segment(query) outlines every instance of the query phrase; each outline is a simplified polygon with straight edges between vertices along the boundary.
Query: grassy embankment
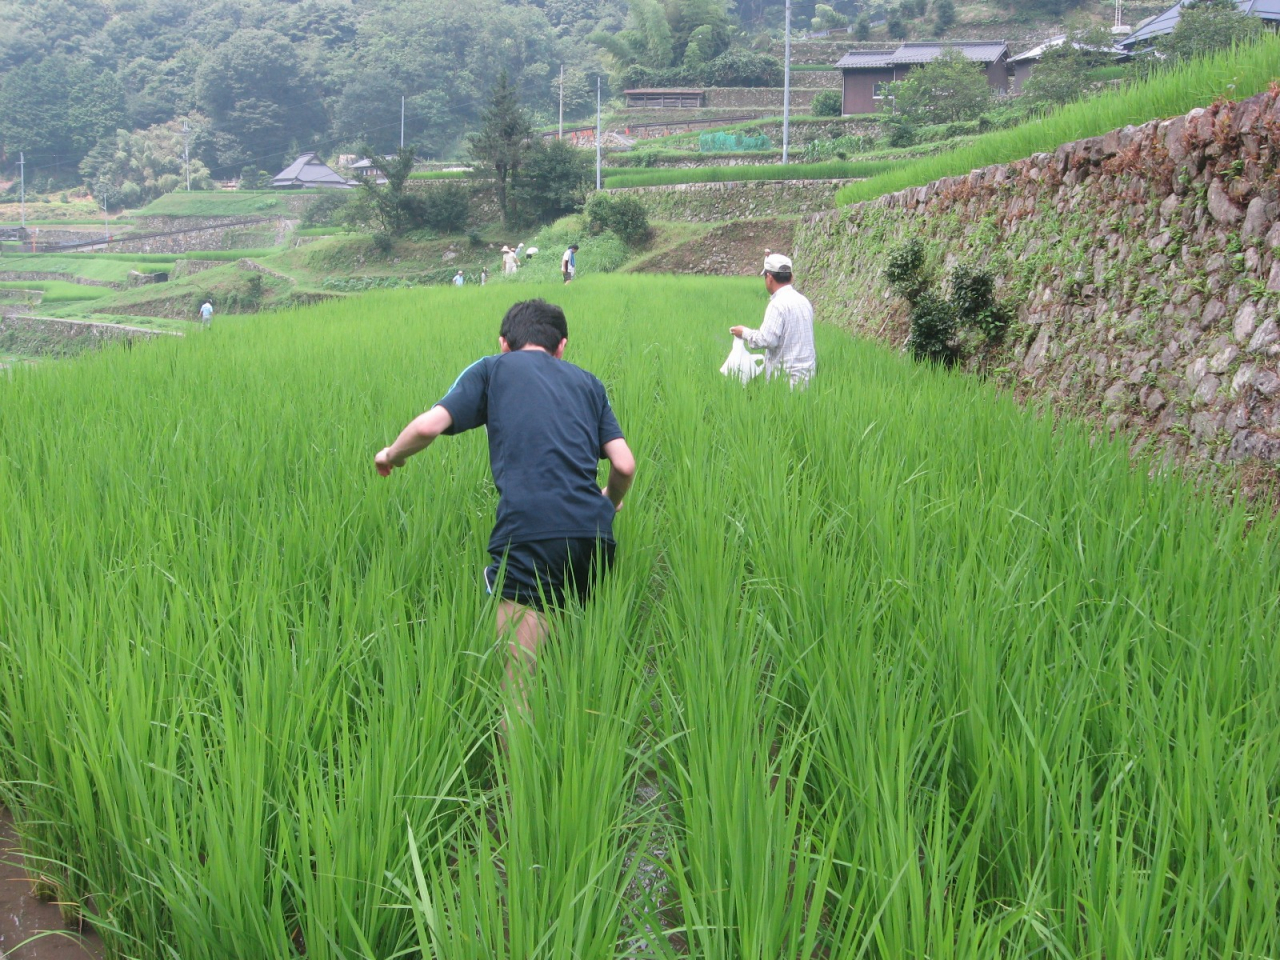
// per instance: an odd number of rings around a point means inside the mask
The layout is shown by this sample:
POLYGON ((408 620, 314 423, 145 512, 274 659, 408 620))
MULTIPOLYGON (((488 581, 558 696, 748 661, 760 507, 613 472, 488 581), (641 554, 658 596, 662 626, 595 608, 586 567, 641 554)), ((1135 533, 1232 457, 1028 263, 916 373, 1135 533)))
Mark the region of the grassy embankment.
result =
POLYGON ((199 336, 103 354, 0 384, 0 633, 7 647, 0 663, 0 783, 29 849, 65 903, 94 903, 109 948, 127 956, 391 956, 551 958, 690 955, 715 960, 839 957, 1262 957, 1280 953, 1280 835, 1273 787, 1280 779, 1277 524, 1130 465, 1123 444, 1028 411, 984 385, 819 329, 820 374, 807 392, 719 377, 730 322, 760 316, 758 281, 587 280, 526 290, 566 304, 571 358, 602 375, 641 469, 618 523, 619 563, 589 607, 569 610, 540 656, 527 719, 517 717, 478 574, 494 508, 483 434, 444 439, 387 481, 373 476, 371 454, 492 344, 512 289, 384 293, 255 322, 230 319, 199 336), (515 717, 500 750, 494 732, 504 713, 515 717))
POLYGON ((1038 152, 1051 152, 1064 143, 1095 136, 1132 124, 1183 114, 1198 106, 1206 106, 1218 98, 1241 99, 1263 91, 1276 79, 1280 57, 1280 35, 1266 34, 1255 43, 1170 67, 1157 68, 1146 78, 1114 91, 1068 105, 1042 117, 1009 129, 980 136, 963 148, 901 165, 861 183, 847 185, 836 197, 840 203, 858 202, 986 166, 1021 159, 1038 152))

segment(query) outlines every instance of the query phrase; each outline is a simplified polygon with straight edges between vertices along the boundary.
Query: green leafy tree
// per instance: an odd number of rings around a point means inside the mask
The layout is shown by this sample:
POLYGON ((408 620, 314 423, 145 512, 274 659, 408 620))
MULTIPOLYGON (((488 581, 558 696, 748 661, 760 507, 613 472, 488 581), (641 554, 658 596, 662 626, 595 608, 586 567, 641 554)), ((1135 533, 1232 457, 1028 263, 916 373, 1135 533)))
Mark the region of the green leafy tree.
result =
POLYGON ((237 158, 230 154, 218 157, 223 163, 234 162, 234 168, 248 161, 282 166, 291 141, 310 144, 323 134, 327 126, 318 91, 309 78, 293 45, 280 34, 270 30, 251 29, 238 31, 216 48, 195 74, 195 97, 201 109, 211 117, 217 130, 235 139, 247 155, 237 158))
MULTIPOLYGON (((130 132, 122 129, 100 140, 79 165, 81 177, 91 192, 103 185, 120 194, 136 192, 138 200, 144 203, 186 185, 186 167, 184 163, 182 122, 177 119, 137 132, 130 132)), ((212 190, 213 184, 208 168, 197 157, 190 160, 191 187, 195 190, 212 190)))
MULTIPOLYGON (((422 225, 424 218, 419 199, 407 191, 408 178, 413 169, 414 149, 407 147, 388 157, 378 158, 379 171, 385 183, 378 183, 378 177, 366 177, 360 183, 357 203, 361 218, 374 224, 380 232, 390 237, 399 236, 422 225)), ((370 149, 365 149, 366 156, 375 156, 370 149)))
POLYGON ((861 42, 869 40, 871 31, 870 20, 866 13, 861 13, 855 21, 854 32, 855 39, 861 42))
POLYGON ((898 39, 905 39, 907 36, 907 28, 905 18, 900 10, 896 9, 888 14, 886 20, 886 26, 888 34, 891 38, 898 39))
POLYGON ((936 35, 940 36, 953 26, 956 20, 956 12, 954 0, 936 0, 934 10, 935 20, 934 27, 936 35))
POLYGON ((505 224, 515 223, 517 213, 516 206, 508 195, 508 186, 518 177, 532 128, 529 118, 520 104, 517 92, 504 69, 500 74, 482 118, 481 129, 467 137, 468 148, 473 160, 493 174, 497 198, 505 224))
POLYGON ((1078 99, 1084 91, 1088 66, 1084 55, 1072 43, 1064 43, 1044 51, 1039 63, 1035 64, 1030 77, 1023 88, 1024 95, 1033 103, 1054 105, 1067 103, 1078 99))
POLYGON ((836 11, 829 5, 818 2, 815 6, 815 16, 810 20, 812 29, 816 31, 829 30, 833 28, 844 27, 849 23, 848 18, 836 11))
POLYGON ((519 177, 514 184, 517 203, 523 217, 532 223, 546 223, 574 211, 582 205, 585 190, 593 181, 593 156, 590 152, 573 146, 566 140, 545 140, 537 137, 530 146, 524 158, 519 177))
POLYGON ((992 104, 993 94, 981 65, 967 59, 959 50, 946 50, 932 61, 911 71, 904 79, 889 85, 887 102, 892 110, 909 123, 920 124, 936 124, 976 118, 992 104))
POLYGON ((1157 50, 1174 60, 1183 60, 1202 55, 1256 38, 1262 30, 1262 21, 1257 17, 1241 12, 1232 0, 1199 0, 1183 7, 1178 23, 1173 32, 1156 40, 1157 50))

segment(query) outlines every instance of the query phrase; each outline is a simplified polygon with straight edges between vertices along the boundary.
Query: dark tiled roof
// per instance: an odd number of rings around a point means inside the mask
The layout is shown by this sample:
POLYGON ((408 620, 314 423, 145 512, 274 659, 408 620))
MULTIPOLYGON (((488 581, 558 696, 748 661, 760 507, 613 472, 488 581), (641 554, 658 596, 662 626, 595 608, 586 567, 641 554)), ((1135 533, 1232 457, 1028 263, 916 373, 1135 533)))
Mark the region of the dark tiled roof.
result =
POLYGON ((319 159, 315 153, 304 153, 284 170, 273 178, 272 186, 287 186, 295 184, 305 185, 312 184, 328 186, 348 186, 349 182, 331 169, 319 159))
MULTIPOLYGON (((945 51, 956 50, 972 61, 987 64, 992 63, 1007 55, 1008 49, 1004 41, 982 42, 929 43, 923 42, 904 43, 891 53, 880 51, 852 51, 836 63, 836 67, 846 69, 890 67, 900 65, 929 63, 945 51)), ((1280 0, 1268 0, 1268 2, 1280 2, 1280 0)))
MULTIPOLYGON (((1158 36, 1171 33, 1180 19, 1182 7, 1187 5, 1191 0, 1181 0, 1179 2, 1137 29, 1119 42, 1120 46, 1131 49, 1138 45, 1149 42, 1158 36)), ((1280 0, 1236 0, 1236 6, 1240 12, 1258 16, 1265 20, 1280 21, 1280 0)))

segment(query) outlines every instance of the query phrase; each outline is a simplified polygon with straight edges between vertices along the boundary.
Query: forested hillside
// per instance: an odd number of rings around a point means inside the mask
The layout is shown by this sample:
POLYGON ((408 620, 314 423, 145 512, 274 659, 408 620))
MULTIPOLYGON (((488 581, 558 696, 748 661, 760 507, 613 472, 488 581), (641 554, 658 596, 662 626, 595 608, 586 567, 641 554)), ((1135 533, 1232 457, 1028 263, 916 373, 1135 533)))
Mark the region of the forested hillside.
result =
MULTIPOLYGON (((25 158, 28 184, 40 189, 130 180, 149 193, 162 193, 181 172, 182 121, 189 125, 194 185, 240 176, 245 169, 275 171, 297 150, 312 148, 327 154, 365 144, 388 150, 399 141, 403 95, 406 140, 422 156, 457 156, 461 136, 475 124, 498 74, 505 70, 536 119, 555 119, 560 65, 565 65, 565 112, 571 120, 594 110, 596 75, 621 84, 627 67, 695 67, 723 57, 718 76, 733 76, 735 50, 761 44, 782 25, 782 0, 469 0, 377 0, 355 3, 338 0, 22 0, 0 0, 0 17, 7 29, 0 38, 0 170, 13 176, 20 152, 25 158)), ((883 7, 854 0, 836 0, 823 8, 845 18, 883 7)), ((793 21, 800 29, 814 22, 815 0, 793 3, 793 21)), ((1057 10, 1063 0, 1040 0, 1057 10)))

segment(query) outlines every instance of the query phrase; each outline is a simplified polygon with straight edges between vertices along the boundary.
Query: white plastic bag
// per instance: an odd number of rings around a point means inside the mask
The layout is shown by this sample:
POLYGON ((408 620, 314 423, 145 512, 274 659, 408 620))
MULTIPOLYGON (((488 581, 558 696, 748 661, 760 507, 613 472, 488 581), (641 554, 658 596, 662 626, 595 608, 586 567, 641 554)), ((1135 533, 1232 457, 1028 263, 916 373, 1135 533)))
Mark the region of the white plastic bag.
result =
POLYGON ((734 337, 730 353, 724 364, 720 367, 720 372, 726 376, 737 376, 744 385, 762 371, 764 363, 764 356, 759 354, 753 354, 747 350, 745 343, 741 338, 734 337))

